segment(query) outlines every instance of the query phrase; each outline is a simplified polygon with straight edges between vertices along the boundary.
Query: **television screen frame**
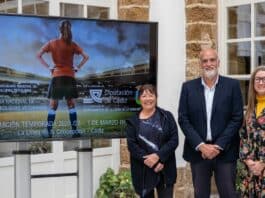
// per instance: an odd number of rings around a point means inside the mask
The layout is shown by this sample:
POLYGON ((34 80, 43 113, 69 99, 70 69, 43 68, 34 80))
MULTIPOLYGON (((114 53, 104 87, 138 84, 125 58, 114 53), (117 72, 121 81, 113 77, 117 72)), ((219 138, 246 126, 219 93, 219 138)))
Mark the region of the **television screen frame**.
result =
MULTIPOLYGON (((3 58, 0 62, 0 142, 41 141, 68 140, 94 138, 125 138, 125 120, 141 108, 137 99, 139 85, 148 83, 157 85, 158 47, 158 23, 147 21, 107 20, 65 17, 26 15, 0 13, 0 26, 2 26, 0 34, 0 53, 3 58), (60 36, 59 25, 65 20, 70 21, 73 39, 90 58, 75 75, 79 96, 76 100, 77 130, 71 129, 72 123, 65 99, 59 101, 59 105, 56 111, 56 116, 51 134, 47 133, 47 127, 49 111, 49 100, 47 96, 48 88, 52 77, 48 69, 43 66, 38 59, 37 55, 44 45, 60 36), (108 67, 107 63, 114 64, 108 67), (106 67, 102 66, 105 62, 106 67)), ((42 58, 50 65, 54 63, 50 52, 44 53, 42 58)), ((74 58, 73 63, 78 64, 83 58, 78 53, 74 58)))

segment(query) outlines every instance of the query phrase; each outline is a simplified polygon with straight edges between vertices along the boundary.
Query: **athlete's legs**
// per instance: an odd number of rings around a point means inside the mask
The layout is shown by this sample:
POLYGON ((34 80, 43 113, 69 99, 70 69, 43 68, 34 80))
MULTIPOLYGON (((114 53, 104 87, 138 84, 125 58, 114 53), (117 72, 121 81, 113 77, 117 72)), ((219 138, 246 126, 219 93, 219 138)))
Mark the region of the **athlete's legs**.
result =
POLYGON ((75 104, 73 99, 67 99, 67 104, 69 111, 69 117, 72 129, 73 132, 75 136, 78 136, 79 135, 77 131, 77 113, 75 108, 75 104))
POLYGON ((48 136, 50 137, 52 136, 52 132, 51 132, 55 118, 56 114, 56 112, 58 105, 58 101, 53 99, 51 99, 50 102, 50 108, 48 112, 47 122, 47 126, 48 136))

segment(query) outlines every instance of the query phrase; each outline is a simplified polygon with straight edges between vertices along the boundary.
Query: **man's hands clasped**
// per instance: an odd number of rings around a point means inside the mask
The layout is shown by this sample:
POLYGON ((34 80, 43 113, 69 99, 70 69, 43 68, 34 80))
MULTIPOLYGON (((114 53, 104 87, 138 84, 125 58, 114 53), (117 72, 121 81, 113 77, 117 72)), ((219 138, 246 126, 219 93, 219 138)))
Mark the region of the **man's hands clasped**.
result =
POLYGON ((215 158, 216 156, 220 154, 220 149, 218 145, 210 144, 203 144, 199 147, 199 151, 201 151, 202 158, 205 159, 210 159, 210 160, 215 158))

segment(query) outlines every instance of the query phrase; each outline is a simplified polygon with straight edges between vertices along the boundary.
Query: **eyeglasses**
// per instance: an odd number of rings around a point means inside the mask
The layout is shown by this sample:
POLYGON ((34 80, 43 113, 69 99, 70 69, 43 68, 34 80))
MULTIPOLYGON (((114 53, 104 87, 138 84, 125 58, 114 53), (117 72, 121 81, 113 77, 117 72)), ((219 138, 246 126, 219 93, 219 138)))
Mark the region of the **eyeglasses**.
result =
POLYGON ((212 63, 217 61, 217 58, 211 58, 209 59, 201 59, 202 64, 203 63, 207 63, 208 62, 212 63))
POLYGON ((265 84, 265 77, 255 77, 254 82, 256 83, 260 83, 265 84))

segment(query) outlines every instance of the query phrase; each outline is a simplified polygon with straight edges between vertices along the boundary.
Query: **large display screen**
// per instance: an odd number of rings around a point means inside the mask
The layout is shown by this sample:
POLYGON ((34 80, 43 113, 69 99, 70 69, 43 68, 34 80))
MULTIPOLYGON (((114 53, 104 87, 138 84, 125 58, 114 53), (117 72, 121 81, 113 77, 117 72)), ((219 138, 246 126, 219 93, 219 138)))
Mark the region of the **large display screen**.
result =
POLYGON ((96 137, 109 138, 124 137, 125 120, 140 108, 137 99, 137 87, 142 84, 149 83, 156 84, 157 50, 157 22, 138 22, 107 20, 98 20, 70 18, 48 17, 0 14, 0 137, 0 141, 22 141, 49 140, 96 137))

